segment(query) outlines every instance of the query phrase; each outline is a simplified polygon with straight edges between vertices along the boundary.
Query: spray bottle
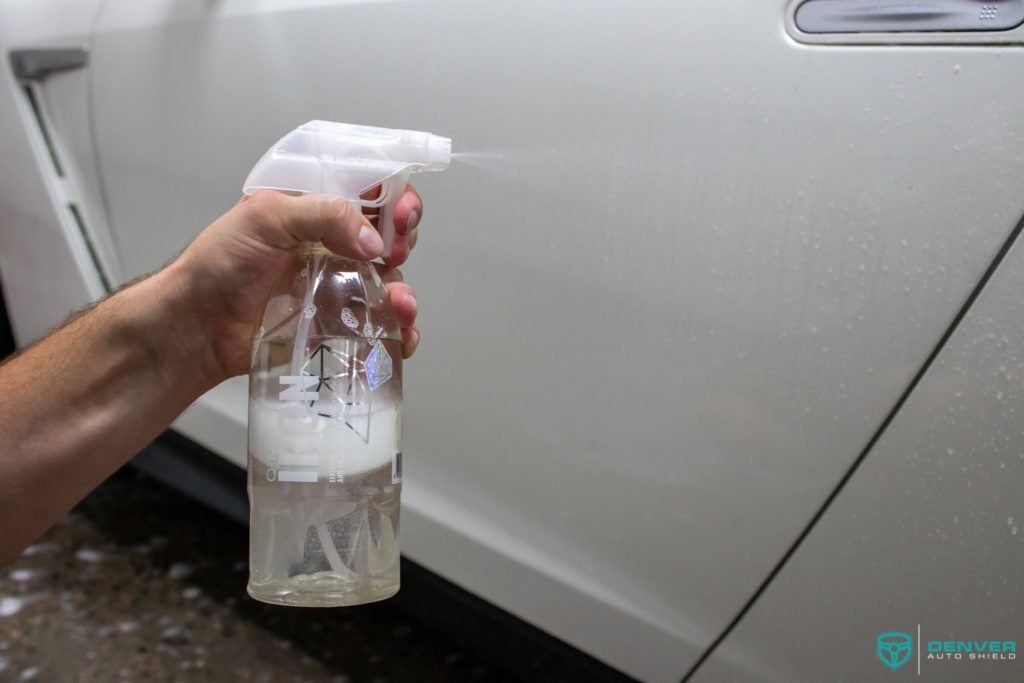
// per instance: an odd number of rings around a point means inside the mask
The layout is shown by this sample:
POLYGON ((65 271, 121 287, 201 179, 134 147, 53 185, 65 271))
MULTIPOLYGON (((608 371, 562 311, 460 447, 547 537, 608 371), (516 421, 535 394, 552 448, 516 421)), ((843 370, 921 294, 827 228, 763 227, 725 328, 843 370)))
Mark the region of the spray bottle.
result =
MULTIPOLYGON (((316 243, 301 246, 270 293, 254 340, 250 385, 248 448, 248 489, 250 501, 250 596, 269 603, 305 606, 354 605, 388 598, 399 590, 399 510, 402 468, 402 397, 401 336, 389 304, 386 290, 373 265, 337 256, 316 243)), ((388 255, 394 238, 394 208, 412 172, 444 170, 451 159, 451 140, 428 133, 314 121, 293 130, 267 151, 250 173, 242 190, 249 194, 259 189, 340 195, 361 206, 380 207, 378 226, 388 255), (379 195, 371 201, 359 198, 379 186, 379 195)))

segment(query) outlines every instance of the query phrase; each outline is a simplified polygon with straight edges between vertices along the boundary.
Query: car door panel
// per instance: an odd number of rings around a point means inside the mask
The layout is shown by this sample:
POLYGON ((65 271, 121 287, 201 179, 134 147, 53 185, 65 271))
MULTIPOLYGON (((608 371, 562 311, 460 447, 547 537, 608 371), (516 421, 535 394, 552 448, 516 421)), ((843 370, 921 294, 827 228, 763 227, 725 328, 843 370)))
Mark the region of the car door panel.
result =
MULTIPOLYGON (((426 130, 453 137, 456 150, 469 153, 445 173, 417 181, 427 206, 422 238, 406 272, 421 300, 424 345, 407 369, 407 534, 402 547, 411 557, 555 635, 643 680, 673 681, 685 672, 745 604, 864 448, 1024 212, 1024 136, 1017 122, 1024 91, 1024 54, 997 47, 803 46, 787 36, 784 2, 669 3, 279 2, 109 1, 95 39, 93 115, 112 224, 127 278, 157 268, 237 198, 244 175, 267 146, 298 123, 317 118, 426 130)), ((222 410, 205 399, 190 410, 189 435, 242 453, 240 410, 222 410)), ((230 401, 244 401, 244 385, 235 383, 230 401)))

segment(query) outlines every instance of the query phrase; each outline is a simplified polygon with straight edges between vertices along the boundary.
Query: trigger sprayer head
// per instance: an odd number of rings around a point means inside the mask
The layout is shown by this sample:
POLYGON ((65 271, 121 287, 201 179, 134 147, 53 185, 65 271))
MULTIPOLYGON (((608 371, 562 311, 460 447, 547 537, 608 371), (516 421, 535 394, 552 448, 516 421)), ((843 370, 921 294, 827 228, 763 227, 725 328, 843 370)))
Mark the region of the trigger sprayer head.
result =
POLYGON ((263 189, 303 193, 320 193, 340 195, 361 206, 379 207, 378 228, 384 241, 384 255, 389 256, 395 232, 394 211, 411 174, 423 171, 443 171, 451 161, 451 139, 425 132, 383 128, 316 120, 300 126, 282 138, 269 149, 252 169, 243 186, 243 192, 247 194, 263 189), (364 200, 361 196, 376 187, 381 188, 375 200, 364 200))
POLYGON ((336 194, 358 201, 360 193, 394 176, 403 176, 422 171, 442 171, 449 165, 451 158, 451 139, 425 132, 383 128, 316 120, 298 127, 282 138, 269 149, 252 169, 243 186, 243 191, 248 194, 260 189, 272 189, 291 192, 336 194))

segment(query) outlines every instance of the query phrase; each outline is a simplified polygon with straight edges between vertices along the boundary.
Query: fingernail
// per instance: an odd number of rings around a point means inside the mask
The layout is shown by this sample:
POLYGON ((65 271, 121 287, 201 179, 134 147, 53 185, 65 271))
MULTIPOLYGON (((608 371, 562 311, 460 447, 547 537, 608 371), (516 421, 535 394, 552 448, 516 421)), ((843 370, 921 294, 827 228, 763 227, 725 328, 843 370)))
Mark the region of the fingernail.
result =
POLYGON ((420 219, 420 215, 417 210, 413 210, 407 217, 406 226, 406 232, 411 232, 417 226, 420 219))
POLYGON ((381 236, 371 226, 363 225, 360 229, 358 237, 359 244, 366 255, 373 257, 380 255, 383 250, 383 242, 381 236))

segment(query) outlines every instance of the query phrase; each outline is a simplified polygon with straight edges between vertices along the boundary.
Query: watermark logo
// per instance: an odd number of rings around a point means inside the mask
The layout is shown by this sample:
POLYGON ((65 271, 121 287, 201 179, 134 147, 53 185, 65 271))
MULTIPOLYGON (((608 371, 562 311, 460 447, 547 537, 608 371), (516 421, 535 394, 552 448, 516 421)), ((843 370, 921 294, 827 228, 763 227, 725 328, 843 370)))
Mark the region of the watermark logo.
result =
POLYGON ((912 636, 904 632, 890 631, 878 635, 876 639, 876 652, 879 658, 885 665, 894 670, 898 669, 908 662, 912 655, 912 648, 913 640, 912 636))
POLYGON ((916 644, 916 674, 922 676, 922 663, 927 670, 934 665, 940 667, 947 666, 958 667, 962 665, 977 667, 1001 667, 1016 660, 1017 640, 954 640, 950 639, 940 640, 931 639, 922 636, 921 626, 917 625, 916 637, 906 632, 888 631, 876 635, 876 655, 883 664, 893 670, 899 669, 913 659, 916 644))
POLYGON ((979 641, 973 640, 966 641, 962 640, 928 640, 927 645, 927 660, 960 660, 964 659, 973 660, 1016 660, 1016 641, 984 640, 979 641))

